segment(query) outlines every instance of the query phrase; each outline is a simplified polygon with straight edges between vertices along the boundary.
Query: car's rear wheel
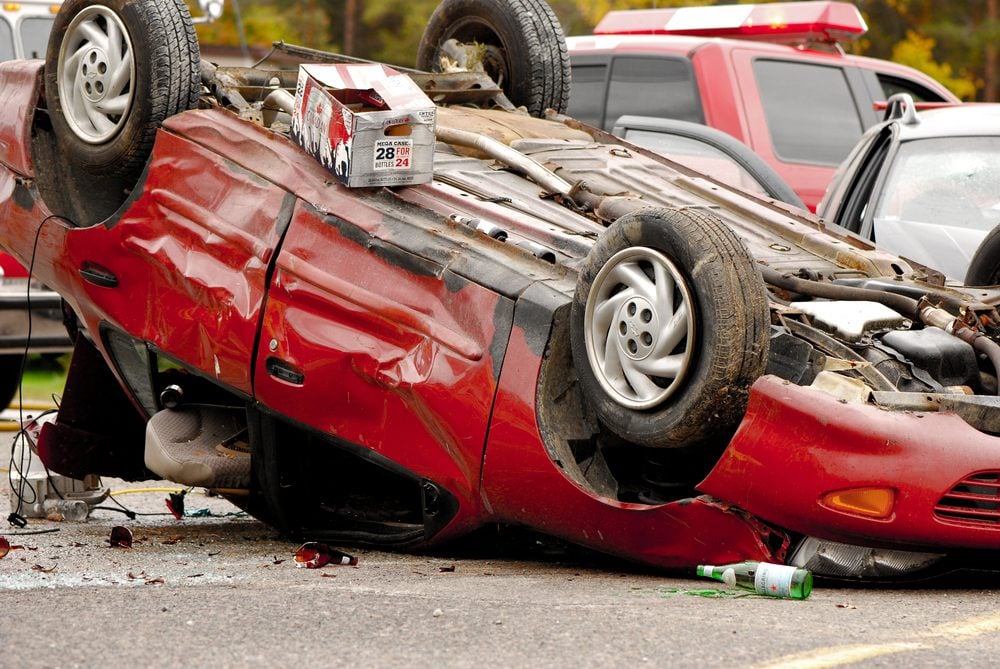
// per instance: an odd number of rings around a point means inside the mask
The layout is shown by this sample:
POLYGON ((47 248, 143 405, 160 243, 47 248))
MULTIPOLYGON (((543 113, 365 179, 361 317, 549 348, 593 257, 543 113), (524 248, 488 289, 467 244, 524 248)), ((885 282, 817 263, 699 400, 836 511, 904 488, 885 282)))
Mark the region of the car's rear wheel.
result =
POLYGON ((200 54, 189 11, 183 0, 67 0, 55 19, 46 54, 45 89, 52 126, 62 155, 86 175, 137 178, 150 153, 158 126, 169 116, 195 106, 200 92, 200 54))
POLYGON ((720 220, 706 213, 649 208, 624 217, 605 231, 586 259, 579 278, 571 312, 572 357, 583 389, 605 427, 630 443, 659 447, 689 447, 730 434, 745 410, 750 385, 763 373, 767 362, 769 317, 764 286, 746 247, 720 220))
POLYGON ((1000 285, 1000 225, 989 232, 975 252, 966 274, 965 284, 971 286, 985 286, 1000 285))
POLYGON ((569 102, 570 84, 570 63, 564 34, 558 19, 545 0, 444 0, 433 13, 420 43, 416 64, 419 69, 440 73, 445 67, 442 60, 467 47, 480 58, 483 68, 501 87, 514 105, 524 105, 532 116, 542 116, 548 107, 564 113, 569 102))

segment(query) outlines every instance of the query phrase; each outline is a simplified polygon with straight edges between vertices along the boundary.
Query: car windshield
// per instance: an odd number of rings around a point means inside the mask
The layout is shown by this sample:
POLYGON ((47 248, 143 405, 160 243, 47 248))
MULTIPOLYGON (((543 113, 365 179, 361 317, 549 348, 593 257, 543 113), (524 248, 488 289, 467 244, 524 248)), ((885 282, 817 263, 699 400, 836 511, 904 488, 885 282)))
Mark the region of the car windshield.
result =
POLYGON ((660 131, 652 131, 637 129, 628 129, 624 135, 626 139, 638 145, 665 156, 685 166, 708 175, 724 183, 760 196, 768 196, 767 192, 751 173, 738 164, 726 153, 700 140, 660 131))
POLYGON ((875 239, 880 246, 944 272, 948 277, 963 279, 972 253, 988 231, 1000 221, 1000 137, 938 137, 902 143, 890 167, 882 193, 873 212, 875 239))

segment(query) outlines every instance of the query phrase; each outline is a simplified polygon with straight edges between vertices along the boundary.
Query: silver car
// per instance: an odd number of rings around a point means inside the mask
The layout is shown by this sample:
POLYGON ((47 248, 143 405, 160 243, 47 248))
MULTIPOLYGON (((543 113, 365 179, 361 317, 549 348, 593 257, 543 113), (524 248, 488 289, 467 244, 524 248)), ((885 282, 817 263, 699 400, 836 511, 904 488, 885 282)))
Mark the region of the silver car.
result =
POLYGON ((942 272, 948 279, 973 284, 981 284, 980 272, 969 272, 975 256, 975 266, 998 265, 996 256, 985 249, 976 254, 987 235, 1000 221, 1000 104, 975 104, 917 110, 913 100, 904 94, 890 99, 885 121, 868 131, 840 168, 817 211, 823 219, 876 242, 879 247, 942 272))

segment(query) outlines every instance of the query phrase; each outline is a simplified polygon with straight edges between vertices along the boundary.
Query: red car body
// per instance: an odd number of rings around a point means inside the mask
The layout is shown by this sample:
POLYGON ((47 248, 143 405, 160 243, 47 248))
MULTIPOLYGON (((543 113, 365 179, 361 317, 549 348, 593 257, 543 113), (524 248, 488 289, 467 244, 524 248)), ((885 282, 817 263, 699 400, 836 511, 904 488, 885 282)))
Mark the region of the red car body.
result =
MULTIPOLYGON (((168 119, 159 133, 142 181, 114 216, 84 228, 53 213, 37 187, 40 168, 32 142, 39 122, 41 62, 0 64, 0 213, 3 241, 23 263, 33 259, 37 277, 60 293, 78 317, 81 335, 58 421, 44 429, 39 449, 50 468, 71 475, 98 473, 136 478, 150 475, 141 462, 144 421, 161 409, 144 396, 121 341, 178 367, 248 406, 250 428, 293 436, 254 454, 257 486, 238 501, 290 532, 388 546, 427 548, 491 523, 517 524, 646 564, 675 569, 747 559, 786 562, 803 535, 856 546, 961 554, 1000 547, 1000 441, 951 414, 902 411, 844 401, 766 374, 753 385, 743 422, 698 487, 667 501, 623 501, 589 479, 567 445, 581 428, 554 415, 559 378, 566 375, 566 320, 579 264, 601 227, 555 203, 538 199, 534 218, 454 186, 458 156, 439 154, 436 182, 404 188, 352 190, 331 182, 330 174, 286 137, 218 108, 186 111, 168 119), (344 529, 299 515, 294 481, 314 481, 321 450, 332 448, 393 473, 420 500, 416 518, 391 523, 359 512, 344 529), (867 485, 892 489, 892 513, 879 518, 825 507, 828 493, 867 485), (455 212, 491 220, 553 251, 553 264, 447 219, 455 212), (978 510, 964 518, 946 515, 946 498, 965 478, 989 472, 978 510)), ((665 174, 663 183, 694 199, 709 197, 746 237, 771 253, 774 267, 801 266, 806 256, 835 271, 834 260, 873 275, 899 261, 846 238, 831 238, 808 214, 736 192, 601 133, 595 135, 614 151, 629 152, 665 174), (800 246, 778 250, 769 230, 788 233, 800 246)), ((532 120, 538 127, 576 135, 583 130, 532 120)))

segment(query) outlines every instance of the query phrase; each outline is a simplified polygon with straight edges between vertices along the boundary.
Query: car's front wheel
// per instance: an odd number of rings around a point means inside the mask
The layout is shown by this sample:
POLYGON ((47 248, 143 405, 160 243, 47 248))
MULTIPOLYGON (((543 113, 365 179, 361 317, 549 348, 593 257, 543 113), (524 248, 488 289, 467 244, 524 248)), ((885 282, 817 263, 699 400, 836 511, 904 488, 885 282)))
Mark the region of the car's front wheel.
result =
POLYGON ((584 262, 571 311, 572 356, 583 390, 605 427, 630 443, 658 447, 689 447, 729 434, 745 411, 750 385, 762 374, 767 364, 769 316, 764 285, 745 246, 720 220, 706 213, 651 208, 625 216, 606 230, 584 262))

